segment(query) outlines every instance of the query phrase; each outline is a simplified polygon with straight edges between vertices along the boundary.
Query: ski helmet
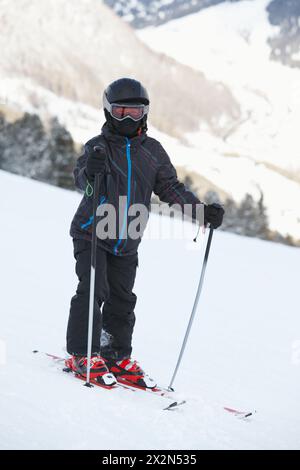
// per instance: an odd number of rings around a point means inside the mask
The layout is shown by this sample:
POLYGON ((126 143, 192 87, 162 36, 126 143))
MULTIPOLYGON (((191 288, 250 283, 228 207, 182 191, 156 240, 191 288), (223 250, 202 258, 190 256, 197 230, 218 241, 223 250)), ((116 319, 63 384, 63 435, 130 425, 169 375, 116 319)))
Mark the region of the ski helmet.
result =
POLYGON ((146 131, 147 129, 147 118, 149 110, 149 97, 147 91, 139 81, 128 78, 122 78, 111 83, 105 90, 103 94, 103 107, 106 119, 108 124, 111 129, 121 135, 130 136, 134 136, 139 130, 146 131))
POLYGON ((133 79, 127 78, 121 78, 111 83, 105 90, 103 96, 103 107, 109 111, 107 108, 107 104, 118 103, 139 103, 148 106, 150 102, 148 93, 144 86, 138 81, 133 79))

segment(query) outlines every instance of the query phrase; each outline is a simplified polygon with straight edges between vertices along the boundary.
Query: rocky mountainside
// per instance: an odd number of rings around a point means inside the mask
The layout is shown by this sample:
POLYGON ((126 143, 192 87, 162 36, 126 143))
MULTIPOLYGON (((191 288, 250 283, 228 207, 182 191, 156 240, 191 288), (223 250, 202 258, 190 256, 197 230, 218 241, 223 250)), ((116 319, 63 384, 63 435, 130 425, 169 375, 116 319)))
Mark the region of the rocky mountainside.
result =
POLYGON ((279 61, 285 65, 293 67, 300 67, 300 4, 299 0, 272 0, 268 6, 267 10, 269 14, 269 19, 271 24, 279 28, 279 32, 274 37, 270 38, 269 43, 272 49, 272 58, 279 61))
POLYGON ((0 0, 0 98, 9 105, 18 100, 15 95, 21 94, 25 87, 27 103, 35 105, 38 113, 47 98, 36 94, 39 87, 62 98, 99 108, 104 87, 113 80, 122 76, 133 76, 143 81, 148 88, 151 96, 155 97, 151 104, 151 123, 163 131, 178 137, 188 131, 197 130, 201 121, 210 127, 215 134, 222 135, 239 117, 239 106, 229 90, 221 83, 207 80, 203 73, 181 64, 162 54, 155 53, 142 43, 131 28, 113 13, 113 11, 98 0, 18 0, 18 9, 12 1, 0 0), (180 109, 180 113, 174 113, 174 109, 180 109))
POLYGON ((245 0, 163 0, 103 0, 107 5, 114 9, 116 13, 137 28, 142 28, 146 26, 156 26, 177 18, 200 11, 202 9, 227 1, 235 2, 245 0))
MULTIPOLYGON (((104 0, 106 4, 112 8, 116 13, 136 28, 143 28, 147 26, 157 26, 165 23, 171 20, 185 16, 216 5, 225 2, 229 3, 246 1, 248 2, 253 0, 143 0, 104 0)), ((271 47, 271 57, 275 60, 280 60, 283 64, 295 67, 300 67, 300 0, 271 0, 267 8, 270 24, 279 28, 277 33, 268 40, 271 47)))

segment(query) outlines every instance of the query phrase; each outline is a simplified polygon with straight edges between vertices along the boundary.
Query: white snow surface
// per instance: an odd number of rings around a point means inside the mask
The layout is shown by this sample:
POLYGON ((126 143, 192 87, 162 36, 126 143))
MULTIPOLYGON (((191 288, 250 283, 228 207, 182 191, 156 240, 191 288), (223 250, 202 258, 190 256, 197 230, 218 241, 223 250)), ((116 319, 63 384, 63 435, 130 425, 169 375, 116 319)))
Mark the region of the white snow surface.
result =
MULTIPOLYGON (((2 266, 0 277, 1 287, 0 380, 0 449, 300 449, 300 335, 300 323, 298 295, 300 256, 299 249, 215 231, 202 295, 186 352, 175 385, 178 396, 187 400, 187 404, 174 412, 161 411, 167 400, 146 393, 117 390, 88 389, 79 381, 60 371, 58 366, 45 357, 32 354, 33 348, 60 355, 64 354, 65 333, 70 299, 76 288, 71 240, 68 234, 69 225, 81 195, 0 171, 0 205, 2 225, 0 249, 2 266), (223 405, 258 412, 248 421, 240 420, 222 410, 223 405)), ((202 234, 197 245, 191 241, 196 229, 188 224, 185 240, 143 240, 140 251, 140 261, 135 290, 138 296, 136 311, 137 321, 134 338, 134 356, 161 385, 168 385, 177 357, 192 306, 198 281, 206 237, 202 234)), ((167 219, 151 216, 148 232, 162 223, 165 229, 170 223, 167 219)))

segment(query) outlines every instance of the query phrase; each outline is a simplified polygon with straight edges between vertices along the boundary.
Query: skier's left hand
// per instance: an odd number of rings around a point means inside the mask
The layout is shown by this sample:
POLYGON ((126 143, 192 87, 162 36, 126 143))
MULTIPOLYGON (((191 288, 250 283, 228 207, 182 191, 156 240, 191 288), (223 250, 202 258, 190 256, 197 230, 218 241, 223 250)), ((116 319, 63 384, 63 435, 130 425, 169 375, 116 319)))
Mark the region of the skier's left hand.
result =
POLYGON ((223 208, 220 204, 214 203, 213 204, 205 205, 204 208, 204 224, 207 225, 208 223, 215 229, 222 225, 223 219, 224 214, 225 212, 223 208))

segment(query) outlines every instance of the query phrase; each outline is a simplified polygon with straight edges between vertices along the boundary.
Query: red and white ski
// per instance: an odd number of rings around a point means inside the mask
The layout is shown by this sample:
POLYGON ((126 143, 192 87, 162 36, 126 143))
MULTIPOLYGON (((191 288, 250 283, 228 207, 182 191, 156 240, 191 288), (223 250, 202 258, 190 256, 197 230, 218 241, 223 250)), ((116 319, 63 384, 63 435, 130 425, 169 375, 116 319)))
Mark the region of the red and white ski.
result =
POLYGON ((232 408, 228 407, 224 407, 223 409, 228 412, 232 414, 240 419, 244 419, 248 418, 252 416, 256 413, 256 411, 248 412, 242 411, 232 408))
MULTIPOLYGON (((174 395, 172 395, 166 390, 162 388, 157 386, 153 388, 147 388, 127 381, 122 379, 118 378, 118 383, 113 386, 108 386, 101 384, 95 379, 90 378, 90 384, 98 387, 111 390, 119 388, 130 390, 133 392, 140 391, 146 392, 155 395, 171 400, 171 403, 166 407, 162 410, 173 410, 186 403, 186 400, 178 400, 174 401, 174 395)), ((37 353, 42 354, 48 357, 54 361, 60 364, 65 365, 65 358, 42 351, 34 350, 33 353, 37 353)), ((74 377, 82 381, 87 380, 79 374, 75 374, 72 370, 67 367, 63 367, 61 370, 65 372, 69 373, 74 377)))
MULTIPOLYGON (((143 387, 139 385, 131 383, 123 379, 118 378, 118 383, 111 387, 109 387, 99 383, 94 379, 90 379, 90 384, 102 388, 111 390, 121 388, 129 390, 133 392, 138 391, 142 391, 165 398, 172 401, 167 407, 163 408, 163 410, 175 410, 180 406, 186 403, 186 400, 174 400, 175 397, 173 393, 162 387, 157 386, 153 388, 149 388, 143 387)), ((247 419, 254 415, 257 411, 243 411, 225 406, 224 405, 223 410, 231 414, 239 419, 247 419)), ((50 358, 54 361, 60 364, 65 364, 65 358, 42 351, 34 350, 33 353, 37 353, 42 354, 50 358)), ((64 366, 61 370, 72 374, 72 376, 80 380, 85 381, 85 378, 65 367, 64 366)))

